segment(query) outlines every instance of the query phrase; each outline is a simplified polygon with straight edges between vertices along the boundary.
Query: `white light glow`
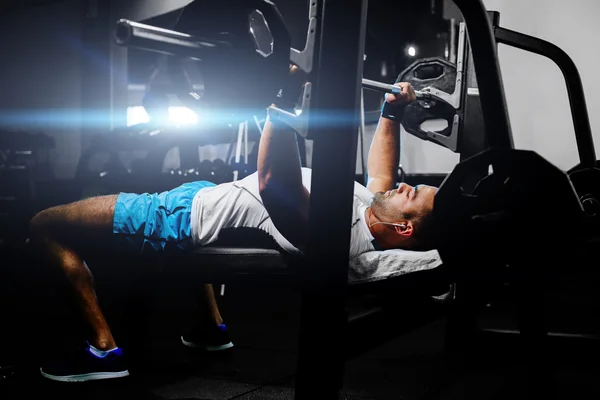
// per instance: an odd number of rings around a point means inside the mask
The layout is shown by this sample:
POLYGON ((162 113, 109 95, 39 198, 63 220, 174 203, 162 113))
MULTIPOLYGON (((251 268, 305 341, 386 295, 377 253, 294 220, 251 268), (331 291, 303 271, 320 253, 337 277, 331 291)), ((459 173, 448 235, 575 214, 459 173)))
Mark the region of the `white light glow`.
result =
POLYGON ((381 76, 383 77, 387 77, 387 64, 384 60, 381 65, 381 76))
POLYGON ((196 124, 198 121, 198 115, 188 108, 184 107, 169 107, 169 120, 174 123, 181 125, 196 124))
MULTIPOLYGON (((169 107, 168 112, 169 118, 169 122, 178 125, 183 125, 196 124, 198 121, 198 115, 186 107, 169 107)), ((130 126, 149 122, 149 117, 144 107, 140 106, 130 107, 127 110, 127 126, 130 126)))
POLYGON ((130 126, 149 122, 149 117, 145 110, 141 105, 137 107, 128 107, 127 112, 127 126, 130 126))
POLYGON ((407 52, 409 56, 414 57, 416 54, 416 48, 414 46, 410 46, 409 48, 408 46, 407 52))

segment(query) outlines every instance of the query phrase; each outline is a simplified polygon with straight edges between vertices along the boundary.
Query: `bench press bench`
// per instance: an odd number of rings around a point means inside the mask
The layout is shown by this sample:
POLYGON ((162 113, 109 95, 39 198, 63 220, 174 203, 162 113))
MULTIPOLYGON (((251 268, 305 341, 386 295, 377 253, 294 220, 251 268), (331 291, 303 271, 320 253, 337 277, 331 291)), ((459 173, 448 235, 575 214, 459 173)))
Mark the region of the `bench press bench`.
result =
MULTIPOLYGON (((447 274, 437 251, 419 252, 396 250, 367 252, 350 261, 347 294, 350 298, 359 300, 363 297, 377 295, 376 304, 357 314, 348 314, 345 353, 347 359, 351 359, 421 327, 444 316, 453 302, 454 296, 454 286, 449 282, 447 274), (373 326, 380 327, 374 331, 373 326)), ((225 232, 218 241, 213 244, 197 248, 194 252, 180 256, 168 256, 162 259, 163 273, 176 272, 180 276, 195 282, 225 284, 229 286, 266 288, 271 287, 302 288, 303 277, 301 269, 305 260, 278 250, 270 237, 258 229, 250 235, 225 232), (240 240, 240 236, 251 237, 250 241, 240 240)), ((144 297, 153 295, 152 285, 144 285, 147 295, 136 296, 142 307, 135 307, 134 319, 129 322, 128 334, 138 338, 146 334, 143 330, 148 309, 144 297)))
MULTIPOLYGON (((346 332, 346 344, 345 349, 346 359, 351 359, 419 328, 446 315, 454 298, 454 285, 449 282, 439 255, 436 251, 422 252, 388 250, 366 253, 350 261, 350 270, 347 292, 349 296, 357 296, 373 294, 397 296, 403 300, 401 305, 399 300, 372 307, 358 314, 349 314, 346 332), (389 263, 393 257, 398 259, 396 263, 389 263), (380 262, 382 258, 386 258, 385 262, 380 262), (376 330, 371 328, 378 325, 376 330)), ((201 262, 209 267, 199 275, 201 279, 212 277, 215 282, 235 285, 239 284, 248 285, 249 280, 260 285, 286 285, 297 287, 301 282, 302 259, 294 259, 279 251, 271 248, 246 247, 206 246, 196 249, 191 257, 187 258, 186 262, 201 262)))
MULTIPOLYGON (((196 279, 201 281, 235 285, 240 283, 244 285, 251 283, 261 285, 284 285, 299 286, 303 278, 302 269, 306 259, 284 252, 269 235, 259 229, 251 228, 222 229, 217 241, 208 245, 196 248, 193 252, 179 256, 166 256, 165 262, 184 269, 196 279)), ((412 288, 435 287, 441 283, 445 273, 437 270, 443 270, 442 261, 438 252, 434 250, 428 251, 384 250, 364 253, 349 260, 348 289, 350 293, 360 292, 365 293, 371 292, 387 286, 407 289, 412 288)), ((449 290, 450 283, 444 281, 446 294, 449 290)))

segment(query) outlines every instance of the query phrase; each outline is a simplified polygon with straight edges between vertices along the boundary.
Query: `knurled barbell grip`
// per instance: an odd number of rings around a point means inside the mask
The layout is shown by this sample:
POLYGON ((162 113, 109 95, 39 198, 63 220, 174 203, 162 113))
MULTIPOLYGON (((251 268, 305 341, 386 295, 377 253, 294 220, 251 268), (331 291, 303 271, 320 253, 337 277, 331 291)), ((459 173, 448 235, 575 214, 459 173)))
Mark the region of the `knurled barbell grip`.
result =
MULTIPOLYGON (((363 78, 362 81, 362 87, 368 89, 385 93, 395 94, 399 94, 402 92, 402 88, 398 86, 393 85, 372 80, 363 78)), ((428 94, 420 91, 415 90, 415 94, 417 98, 424 98, 428 97, 428 94)))

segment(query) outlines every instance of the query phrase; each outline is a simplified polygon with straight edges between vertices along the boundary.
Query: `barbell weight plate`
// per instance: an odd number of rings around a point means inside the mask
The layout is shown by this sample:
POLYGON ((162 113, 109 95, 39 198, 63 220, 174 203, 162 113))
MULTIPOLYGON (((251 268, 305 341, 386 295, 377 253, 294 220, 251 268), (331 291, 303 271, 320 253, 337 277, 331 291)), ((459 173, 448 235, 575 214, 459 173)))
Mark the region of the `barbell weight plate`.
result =
POLYGON ((575 238, 578 233, 576 225, 581 220, 582 212, 580 201, 566 173, 532 151, 503 149, 491 149, 460 162, 443 182, 435 197, 434 214, 436 218, 441 252, 478 251, 485 246, 499 251, 497 257, 515 256, 531 242, 544 240, 544 235, 554 235, 557 229, 556 220, 551 217, 559 211, 562 219, 569 221, 573 228, 569 227, 570 236, 564 240, 575 238), (465 182, 470 181, 474 176, 480 181, 473 190, 465 190, 465 182))
MULTIPOLYGON (((399 81, 411 83, 414 89, 418 91, 428 87, 433 87, 449 94, 454 92, 456 84, 456 76, 457 74, 455 65, 439 57, 418 59, 399 74, 399 81)), ((456 113, 454 107, 445 102, 437 100, 423 100, 420 99, 408 105, 405 110, 402 124, 407 132, 423 139, 428 140, 427 132, 433 129, 423 129, 422 125, 425 121, 429 121, 439 119, 446 121, 445 127, 432 130, 442 135, 449 136, 453 125, 453 119, 456 113)))
POLYGON ((179 98, 187 106, 215 118, 221 123, 229 123, 247 120, 273 103, 280 89, 284 88, 289 72, 291 39, 284 20, 273 2, 262 0, 230 1, 224 0, 196 0, 185 7, 174 30, 200 38, 230 43, 229 48, 198 61, 190 63, 174 57, 169 57, 167 67, 179 98), (265 26, 260 29, 249 29, 261 23, 265 26), (270 52, 264 49, 270 43, 270 52))

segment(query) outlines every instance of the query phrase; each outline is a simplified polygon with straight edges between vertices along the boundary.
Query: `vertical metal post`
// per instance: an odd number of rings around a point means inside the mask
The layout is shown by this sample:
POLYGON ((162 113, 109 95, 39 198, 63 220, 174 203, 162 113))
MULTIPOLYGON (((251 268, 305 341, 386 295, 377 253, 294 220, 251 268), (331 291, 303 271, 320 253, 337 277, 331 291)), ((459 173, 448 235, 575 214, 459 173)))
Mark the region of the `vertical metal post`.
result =
MULTIPOLYGON (((463 123, 459 138, 459 144, 460 162, 484 151, 489 147, 483 113, 482 113, 479 89, 476 74, 476 66, 474 62, 473 55, 469 40, 467 40, 467 44, 465 66, 464 92, 463 99, 463 123)), ((464 182, 464 190, 472 190, 482 177, 474 174, 464 182)), ((499 25, 499 13, 495 12, 488 12, 488 17, 493 29, 499 25)), ((512 144, 512 133, 508 133, 511 142, 512 144)))
MULTIPOLYGON (((488 148, 487 138, 481 105, 479 91, 476 74, 476 66, 473 59, 473 55, 469 39, 467 43, 465 66, 465 91, 463 104, 464 110, 463 124, 459 139, 459 149, 461 161, 480 153, 488 148)), ((499 25, 499 13, 495 12, 488 12, 488 16, 492 25, 492 30, 499 25)))
POLYGON ((129 105, 129 90, 128 85, 129 81, 128 70, 128 49, 117 44, 113 39, 113 23, 120 18, 123 2, 112 0, 110 7, 109 27, 108 34, 108 40, 110 44, 109 50, 110 58, 110 130, 127 125, 127 109, 129 105))
POLYGON ((469 31, 469 39, 473 57, 476 67, 477 82, 481 93, 481 106, 486 127, 487 140, 490 147, 509 149, 514 148, 509 117, 504 94, 504 89, 497 54, 496 43, 490 21, 482 0, 454 0, 455 3, 459 8, 463 15, 469 31))
POLYGON ((87 148, 91 142, 91 135, 98 133, 104 133, 113 129, 117 126, 123 126, 126 122, 127 98, 127 49, 116 45, 112 37, 113 24, 119 14, 118 2, 112 1, 89 0, 85 2, 84 15, 85 20, 82 34, 83 42, 81 64, 82 68, 81 81, 82 117, 82 149, 87 148))
POLYGON ((447 45, 448 45, 448 54, 447 58, 450 63, 456 63, 457 55, 457 42, 458 32, 457 34, 458 23, 455 19, 451 18, 449 24, 449 37, 447 45))
POLYGON ((309 238, 304 278, 304 287, 299 340, 295 400, 336 399, 342 385, 347 317, 345 309, 345 293, 348 275, 350 232, 357 145, 357 132, 368 0, 323 0, 321 11, 321 25, 318 32, 319 44, 315 74, 315 94, 309 129, 314 140, 312 164, 313 173, 311 191, 309 225, 309 238), (324 119, 335 123, 320 124, 324 119))

